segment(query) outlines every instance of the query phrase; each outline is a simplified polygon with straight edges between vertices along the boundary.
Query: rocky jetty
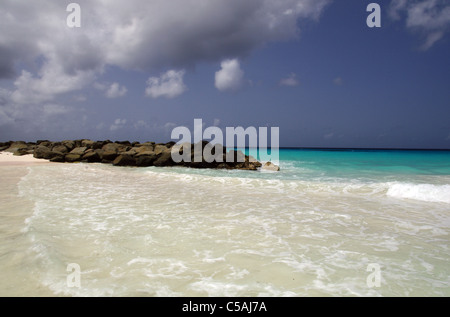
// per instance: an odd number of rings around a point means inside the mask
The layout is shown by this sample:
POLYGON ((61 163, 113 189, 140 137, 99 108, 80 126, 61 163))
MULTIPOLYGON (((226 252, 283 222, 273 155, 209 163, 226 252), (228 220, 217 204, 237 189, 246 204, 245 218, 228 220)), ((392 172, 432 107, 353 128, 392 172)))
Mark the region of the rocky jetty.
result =
MULTIPOLYGON (((36 142, 11 141, 4 143, 0 143, 0 151, 7 151, 19 156, 23 155, 32 154, 35 158, 48 160, 52 162, 65 163, 74 163, 78 162, 89 163, 100 163, 111 164, 117 166, 132 166, 137 167, 160 166, 180 166, 198 168, 232 169, 249 170, 259 170, 263 165, 250 156, 245 155, 240 151, 228 150, 222 146, 214 146, 206 141, 201 142, 202 154, 205 147, 209 147, 207 153, 218 151, 218 153, 213 153, 215 160, 208 159, 201 155, 200 160, 196 155, 201 144, 189 144, 185 147, 177 145, 173 142, 165 143, 146 142, 144 143, 124 141, 115 141, 69 140, 58 142, 53 142, 46 140, 40 140, 36 142), (183 153, 183 149, 188 149, 190 145, 191 151, 190 158, 177 163, 172 158, 172 151, 177 151, 181 156, 183 153)), ((271 166, 275 170, 280 170, 275 167, 271 166)))

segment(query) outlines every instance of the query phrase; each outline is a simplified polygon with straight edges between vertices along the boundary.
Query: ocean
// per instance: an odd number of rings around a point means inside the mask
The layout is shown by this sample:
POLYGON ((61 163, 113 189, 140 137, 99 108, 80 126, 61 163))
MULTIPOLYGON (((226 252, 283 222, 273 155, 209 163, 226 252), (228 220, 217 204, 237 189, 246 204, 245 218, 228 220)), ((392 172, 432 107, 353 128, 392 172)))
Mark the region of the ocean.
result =
POLYGON ((100 164, 54 164, 25 167, 1 167, 0 210, 0 296, 290 296, 450 296, 450 151, 335 150, 280 149, 280 172, 236 171, 180 168, 142 168, 116 167, 100 164))

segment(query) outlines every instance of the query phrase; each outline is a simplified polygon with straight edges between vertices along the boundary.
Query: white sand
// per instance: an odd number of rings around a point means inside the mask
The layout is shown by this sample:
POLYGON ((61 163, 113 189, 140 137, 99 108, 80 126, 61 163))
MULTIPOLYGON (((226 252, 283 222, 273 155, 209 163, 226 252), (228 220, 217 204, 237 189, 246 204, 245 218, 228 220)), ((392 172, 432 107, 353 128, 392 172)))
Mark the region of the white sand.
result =
POLYGON ((15 156, 14 157, 13 153, 7 152, 0 152, 0 166, 13 166, 18 165, 22 166, 27 165, 43 164, 47 164, 51 163, 47 160, 39 159, 34 158, 33 155, 15 156))

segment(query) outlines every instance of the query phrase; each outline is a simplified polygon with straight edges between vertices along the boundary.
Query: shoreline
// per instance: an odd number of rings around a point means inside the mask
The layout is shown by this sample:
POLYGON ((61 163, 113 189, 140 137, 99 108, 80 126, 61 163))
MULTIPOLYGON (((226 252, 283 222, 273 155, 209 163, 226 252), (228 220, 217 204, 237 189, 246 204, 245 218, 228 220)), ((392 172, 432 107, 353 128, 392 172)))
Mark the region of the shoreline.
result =
POLYGON ((54 164, 49 161, 44 159, 40 159, 34 158, 32 154, 25 155, 21 156, 14 155, 13 153, 7 152, 0 152, 0 167, 11 166, 32 166, 37 165, 54 164))

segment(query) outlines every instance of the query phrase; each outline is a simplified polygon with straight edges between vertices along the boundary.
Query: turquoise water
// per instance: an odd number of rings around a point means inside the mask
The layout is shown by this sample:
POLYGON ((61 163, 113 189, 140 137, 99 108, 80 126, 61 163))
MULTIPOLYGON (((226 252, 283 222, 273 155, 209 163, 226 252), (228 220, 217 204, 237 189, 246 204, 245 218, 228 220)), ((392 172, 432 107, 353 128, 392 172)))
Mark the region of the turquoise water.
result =
POLYGON ((417 151, 395 150, 313 150, 291 149, 280 149, 280 159, 286 168, 282 174, 286 177, 308 177, 317 178, 325 177, 334 178, 334 177, 347 179, 351 178, 366 179, 391 179, 397 177, 404 179, 422 175, 450 175, 450 151, 417 151))

